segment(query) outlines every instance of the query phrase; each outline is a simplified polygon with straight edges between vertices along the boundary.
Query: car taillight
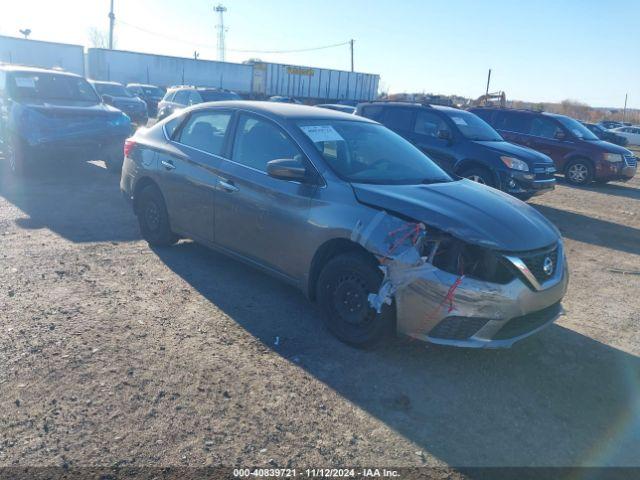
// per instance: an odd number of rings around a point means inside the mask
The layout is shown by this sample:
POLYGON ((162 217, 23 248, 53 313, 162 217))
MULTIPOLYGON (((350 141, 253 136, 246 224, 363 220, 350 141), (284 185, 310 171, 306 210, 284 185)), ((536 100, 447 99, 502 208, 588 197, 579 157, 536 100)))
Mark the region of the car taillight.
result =
POLYGON ((135 141, 131 140, 132 139, 127 139, 124 144, 124 157, 128 157, 135 146, 136 145, 135 141))

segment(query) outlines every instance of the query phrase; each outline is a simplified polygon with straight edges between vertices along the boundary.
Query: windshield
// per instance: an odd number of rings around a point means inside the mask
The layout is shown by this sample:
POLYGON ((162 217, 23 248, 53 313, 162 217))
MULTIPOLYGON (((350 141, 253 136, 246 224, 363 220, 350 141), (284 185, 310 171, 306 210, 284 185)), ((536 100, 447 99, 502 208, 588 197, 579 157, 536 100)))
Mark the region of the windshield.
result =
POLYGON ((345 120, 305 120, 297 123, 302 132, 309 137, 329 165, 340 177, 349 182, 379 184, 412 184, 448 182, 453 180, 448 175, 419 150, 401 137, 385 127, 377 124, 345 120))
POLYGON ((111 84, 95 83, 94 85, 96 89, 100 95, 107 95, 115 97, 132 97, 132 94, 128 91, 121 85, 111 84))
POLYGON ((98 102, 98 98, 88 82, 82 78, 65 75, 58 75, 49 73, 27 72, 21 72, 13 74, 9 78, 10 80, 8 86, 12 96, 16 99, 52 100, 83 101, 98 102))
POLYGON ((205 90, 198 91, 205 102, 219 101, 228 100, 238 100, 242 98, 234 92, 217 91, 205 90))
POLYGON ((465 138, 476 141, 503 141, 501 135, 482 119, 473 113, 463 111, 447 112, 448 116, 453 122, 465 138))
POLYGON ((588 141, 598 141, 599 139, 596 135, 579 122, 571 118, 563 116, 557 116, 556 119, 575 136, 580 139, 588 141))

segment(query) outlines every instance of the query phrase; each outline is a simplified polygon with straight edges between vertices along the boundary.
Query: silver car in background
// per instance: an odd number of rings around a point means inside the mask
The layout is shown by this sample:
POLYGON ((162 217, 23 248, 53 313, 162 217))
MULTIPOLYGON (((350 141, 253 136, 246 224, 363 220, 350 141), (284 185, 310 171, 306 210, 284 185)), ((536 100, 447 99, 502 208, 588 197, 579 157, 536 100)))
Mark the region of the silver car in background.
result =
POLYGON ((454 180, 411 144, 374 121, 326 109, 271 102, 227 102, 202 104, 177 113, 145 131, 139 131, 126 142, 121 188, 137 215, 144 238, 152 245, 170 246, 184 236, 257 267, 297 287, 320 305, 326 325, 338 338, 352 345, 370 345, 395 331, 425 341, 467 347, 507 347, 558 319, 569 276, 561 238, 557 229, 536 210, 500 191, 466 180, 454 180))

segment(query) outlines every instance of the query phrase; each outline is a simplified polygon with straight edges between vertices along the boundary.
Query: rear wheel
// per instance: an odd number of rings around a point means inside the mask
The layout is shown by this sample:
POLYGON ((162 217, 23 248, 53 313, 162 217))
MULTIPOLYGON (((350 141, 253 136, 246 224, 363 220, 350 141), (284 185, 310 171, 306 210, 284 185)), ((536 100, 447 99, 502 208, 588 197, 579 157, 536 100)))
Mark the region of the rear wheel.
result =
POLYGON ((338 339, 353 346, 362 347, 372 346, 379 342, 384 336, 393 332, 394 319, 395 313, 394 307, 384 304, 380 315, 369 305, 368 295, 379 290, 382 279, 381 271, 377 267, 374 260, 361 253, 347 253, 334 258, 325 265, 318 279, 316 297, 323 313, 323 319, 328 328, 338 339))
POLYGON ((495 183, 493 177, 491 173, 488 169, 480 167, 471 167, 473 168, 466 169, 461 172, 460 176, 484 185, 495 187, 495 183))
POLYGON ((179 238, 171 231, 169 218, 163 196, 157 187, 152 184, 143 188, 139 195, 137 202, 137 214, 140 227, 143 238, 150 244, 156 246, 169 246, 175 244, 179 238))
POLYGON ((594 172, 591 163, 585 159, 574 159, 568 163, 565 169, 565 180, 572 185, 583 186, 590 184, 593 179, 594 172))

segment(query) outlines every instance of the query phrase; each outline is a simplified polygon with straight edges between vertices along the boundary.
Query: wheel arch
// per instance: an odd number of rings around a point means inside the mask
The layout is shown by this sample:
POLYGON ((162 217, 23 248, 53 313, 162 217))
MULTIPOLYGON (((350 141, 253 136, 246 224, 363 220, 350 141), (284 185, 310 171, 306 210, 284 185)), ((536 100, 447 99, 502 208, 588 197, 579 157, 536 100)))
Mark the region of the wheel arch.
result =
POLYGON ((584 160, 590 165, 595 175, 596 169, 595 162, 590 158, 586 155, 577 153, 578 154, 573 154, 567 157, 562 171, 565 175, 569 166, 573 161, 578 160, 584 160))
MULTIPOLYGON (((156 181, 148 176, 144 176, 137 180, 134 187, 133 192, 133 209, 135 214, 138 214, 139 205, 138 205, 140 193, 143 189, 149 186, 154 186, 160 193, 164 201, 164 196, 161 191, 156 181)), ((166 205, 166 199, 165 202, 166 205)))
POLYGON ((455 165, 453 172, 457 175, 462 176, 461 174, 466 170, 473 168, 481 168, 489 172, 493 179, 495 185, 500 185, 500 180, 499 175, 495 169, 490 167, 487 163, 476 159, 463 159, 455 165))
POLYGON ((325 265, 332 259, 339 255, 347 253, 356 252, 361 253, 370 259, 372 263, 378 267, 379 263, 375 256, 361 245, 346 238, 334 238, 323 243, 316 251, 310 265, 307 286, 307 296, 312 300, 316 300, 316 290, 318 279, 325 265))

